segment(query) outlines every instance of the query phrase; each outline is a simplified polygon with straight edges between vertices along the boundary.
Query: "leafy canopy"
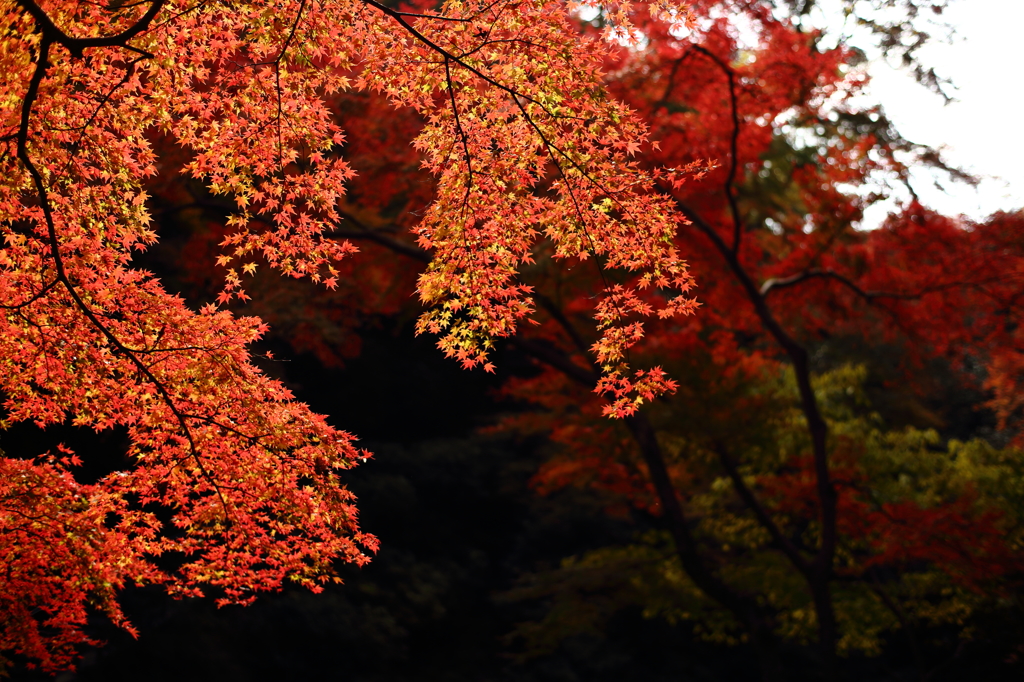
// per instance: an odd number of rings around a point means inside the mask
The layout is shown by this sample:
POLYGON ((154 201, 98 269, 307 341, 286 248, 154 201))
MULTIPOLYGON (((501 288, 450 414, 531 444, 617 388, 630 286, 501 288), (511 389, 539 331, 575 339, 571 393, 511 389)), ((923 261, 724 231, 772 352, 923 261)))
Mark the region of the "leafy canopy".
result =
MULTIPOLYGON (((57 0, 6 0, 0 7, 0 230, 0 378, 6 425, 22 421, 127 430, 133 466, 86 485, 74 482, 70 454, 8 453, 0 486, 0 546, 9 573, 0 590, 0 606, 9 616, 0 636, 0 648, 32 658, 50 671, 70 664, 90 603, 122 623, 114 593, 127 582, 162 582, 176 595, 214 591, 222 602, 245 602, 288 579, 316 588, 331 576, 335 560, 364 563, 377 541, 359 530, 353 499, 337 475, 369 455, 256 368, 246 347, 267 330, 259 319, 235 317, 220 305, 247 297, 241 280, 262 265, 330 287, 338 285, 337 263, 357 249, 333 236, 345 187, 356 171, 340 155, 346 138, 327 98, 350 89, 382 93, 393 106, 412 108, 426 123, 414 143, 436 180, 436 196, 417 228, 419 243, 435 255, 417 288, 428 309, 419 328, 440 335, 440 347, 468 367, 484 365, 494 337, 509 336, 532 310, 530 291, 516 276, 545 238, 560 260, 597 259, 610 276, 595 307, 600 337, 593 344, 611 414, 624 415, 673 386, 661 371, 630 368, 626 353, 643 335, 643 317, 669 317, 692 312, 691 279, 671 240, 679 220, 668 199, 651 192, 655 178, 632 158, 646 142, 646 130, 629 109, 604 93, 601 68, 610 46, 603 37, 578 35, 562 3, 545 1, 453 2, 400 11, 372 0, 92 3, 57 0), (183 170, 235 204, 218 257, 227 277, 217 302, 195 312, 131 262, 134 254, 156 242, 145 184, 161 172, 159 149, 170 145, 188 156, 183 170)), ((616 7, 614 34, 630 37, 630 5, 616 7)), ((684 9, 660 4, 652 10, 674 21, 686 20, 684 9)))

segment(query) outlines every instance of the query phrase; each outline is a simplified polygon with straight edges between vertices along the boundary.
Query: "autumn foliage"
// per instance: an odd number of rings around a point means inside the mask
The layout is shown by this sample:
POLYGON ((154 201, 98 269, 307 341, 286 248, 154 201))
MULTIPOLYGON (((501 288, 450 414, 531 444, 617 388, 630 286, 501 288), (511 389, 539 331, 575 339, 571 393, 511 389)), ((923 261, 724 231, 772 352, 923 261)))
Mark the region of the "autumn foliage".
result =
MULTIPOLYGON (((3 646, 52 670, 70 664, 90 602, 120 621, 113 593, 125 583, 164 582, 174 594, 216 593, 223 602, 245 602, 289 579, 315 588, 332 575, 334 560, 364 563, 377 542, 358 528, 353 500, 337 475, 368 455, 253 366, 247 347, 266 330, 260 320, 233 316, 222 305, 247 298, 241 279, 261 265, 332 288, 338 285, 338 263, 357 248, 333 236, 346 183, 356 173, 339 154, 345 138, 327 99, 349 89, 382 93, 392 106, 411 107, 426 123, 414 143, 437 181, 434 199, 417 228, 419 243, 435 254, 417 289, 427 307, 420 329, 441 335, 441 348, 468 367, 485 363, 494 337, 509 336, 531 311, 530 290, 515 279, 541 238, 549 239, 559 259, 597 259, 628 274, 599 300, 597 357, 605 367, 600 390, 612 394, 612 411, 624 414, 672 386, 659 370, 630 369, 625 355, 643 334, 639 318, 691 312, 690 277, 671 242, 678 219, 667 198, 651 192, 655 179, 632 158, 646 139, 645 127, 621 104, 603 94, 600 68, 609 48, 604 39, 579 35, 559 2, 453 3, 402 12, 374 2, 196 5, 169 1, 104 5, 24 0, 3 6, 0 214, 4 233, 0 277, 5 421, 127 429, 133 466, 85 487, 73 483, 73 459, 52 454, 8 453, 3 481, 3 550, 11 573, 0 596, 13 618, 5 628, 3 646), (218 301, 195 312, 131 262, 134 254, 156 241, 145 183, 160 173, 156 137, 187 155, 182 170, 233 203, 217 263, 227 272, 218 301), (641 290, 672 292, 655 302, 641 299, 641 290)), ((683 21, 684 14, 667 6, 659 10, 683 21)))
POLYGON ((635 510, 661 517, 663 530, 626 547, 603 547, 534 578, 521 594, 557 601, 548 618, 520 630, 529 646, 548 647, 552 638, 593 625, 585 597, 603 588, 615 604, 643 606, 646 613, 694 624, 713 641, 750 641, 758 651, 765 679, 786 679, 778 642, 818 642, 823 677, 836 678, 839 654, 880 652, 884 632, 906 629, 918 654, 917 630, 963 621, 1014 593, 1022 574, 1019 497, 1019 449, 940 436, 936 429, 949 429, 944 402, 956 391, 978 391, 1002 432, 993 441, 1020 445, 1019 358, 1022 217, 1006 213, 979 224, 937 215, 913 201, 872 232, 856 229, 867 203, 912 164, 943 166, 940 158, 901 139, 878 107, 863 104, 864 77, 848 47, 821 48, 822 34, 800 25, 802 16, 765 3, 693 2, 698 27, 687 35, 655 23, 645 27, 644 49, 621 49, 609 66, 609 88, 641 114, 660 144, 643 158, 654 167, 678 167, 706 157, 719 161, 699 182, 664 187, 688 221, 676 240, 698 278, 699 314, 647 327, 646 355, 678 381, 678 391, 622 424, 600 419, 601 404, 588 394, 585 319, 588 273, 543 273, 548 314, 534 338, 516 344, 537 360, 538 374, 507 383, 508 396, 542 408, 506 420, 505 428, 549 434, 561 447, 534 480, 542 494, 576 486, 602 492, 613 515, 635 510), (586 623, 573 623, 573 613, 589 613, 586 623))
MULTIPOLYGON (((835 673, 837 654, 878 652, 885 633, 923 623, 963 623, 993 595, 1009 594, 1022 576, 1018 450, 939 437, 943 419, 924 407, 936 365, 958 386, 985 392, 1005 441, 1017 437, 1024 369, 1018 302, 1024 289, 1023 218, 1004 214, 980 225, 938 216, 913 202, 872 233, 855 230, 879 177, 898 183, 910 165, 942 161, 899 137, 879 110, 860 103, 865 80, 849 47, 824 48, 793 4, 723 0, 602 6, 535 1, 386 3, 346 0, 191 5, 173 0, 108 5, 16 0, 3 4, 0 188, 0 377, 5 423, 126 429, 131 466, 85 484, 71 451, 3 453, 0 463, 0 545, 8 578, 0 588, 0 648, 51 671, 73 665, 90 609, 129 629, 115 598, 126 584, 162 584, 175 596, 211 594, 222 603, 245 603, 290 581, 316 589, 336 577, 337 562, 366 563, 378 542, 362 530, 341 473, 371 455, 259 370, 249 347, 268 331, 265 321, 231 312, 251 298, 293 336, 293 347, 332 362, 359 349, 351 328, 359 314, 396 310, 414 285, 424 309, 416 326, 465 367, 494 371, 494 355, 509 351, 530 357, 535 370, 507 381, 502 392, 523 407, 496 428, 545 434, 557 451, 533 480, 541 494, 575 486, 600 490, 611 514, 642 513, 661 525, 628 547, 601 548, 539 578, 525 593, 572 601, 580 575, 600 569, 649 614, 698 624, 703 637, 754 645, 766 679, 783 679, 779 642, 816 643, 826 677, 835 673), (184 281, 212 295, 210 304, 193 310, 132 260, 158 240, 153 215, 175 210, 204 224, 185 249, 184 281), (323 285, 314 298, 274 304, 289 282, 266 283, 262 269, 323 285), (871 380, 907 409, 875 410, 871 380)), ((556 615, 522 635, 541 644, 556 615)))

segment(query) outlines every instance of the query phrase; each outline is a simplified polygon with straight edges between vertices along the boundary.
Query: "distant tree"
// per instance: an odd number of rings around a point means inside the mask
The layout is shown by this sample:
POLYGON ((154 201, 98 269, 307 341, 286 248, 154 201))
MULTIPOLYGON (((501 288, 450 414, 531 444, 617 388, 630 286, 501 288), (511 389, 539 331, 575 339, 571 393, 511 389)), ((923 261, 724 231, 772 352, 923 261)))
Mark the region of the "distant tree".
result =
POLYGON ((879 193, 878 178, 905 179, 910 164, 942 165, 938 157, 901 139, 878 106, 865 105, 859 55, 844 45, 825 49, 822 37, 765 3, 692 2, 698 28, 685 35, 654 22, 644 26, 644 49, 622 49, 608 67, 610 88, 646 120, 660 145, 643 158, 654 167, 680 167, 701 158, 720 161, 700 182, 664 186, 688 220, 675 242, 698 276, 699 315, 648 325, 644 352, 681 384, 677 392, 616 424, 599 418, 606 409, 587 392, 599 368, 588 362, 584 303, 596 271, 535 271, 534 280, 547 317, 539 329, 513 343, 538 361, 539 375, 509 384, 508 395, 544 407, 533 415, 510 418, 509 427, 549 431, 563 447, 535 479, 540 491, 583 485, 603 489, 612 499, 659 517, 665 532, 569 561, 522 593, 560 599, 546 623, 522 631, 535 646, 550 646, 550 636, 595 623, 583 597, 603 585, 618 596, 607 605, 640 604, 646 612, 696 624, 699 632, 717 640, 747 639, 757 648, 766 679, 786 679, 779 644, 816 642, 823 677, 836 680, 839 654, 880 652, 883 633, 903 628, 912 639, 922 677, 931 672, 916 638, 925 625, 966 623, 975 612, 1010 608, 1024 568, 1020 532, 1021 450, 975 439, 965 444, 938 435, 949 423, 929 393, 973 390, 985 395, 1002 431, 993 443, 1021 445, 1021 298, 1024 294, 1024 214, 1000 214, 981 224, 944 218, 912 202, 875 232, 859 231, 863 208, 879 193))
MULTIPOLYGON (((608 88, 647 121, 655 144, 641 158, 687 219, 674 242, 697 276, 698 315, 644 323, 645 341, 630 349, 631 357, 666 370, 679 389, 646 404, 608 403, 591 390, 606 368, 590 358, 601 341, 591 327, 593 291, 619 280, 599 261, 569 270, 550 258, 556 251, 541 245, 523 276, 539 306, 539 326, 518 331, 508 345, 537 361, 537 375, 508 382, 505 394, 539 409, 504 420, 505 428, 547 434, 561 449, 534 479, 542 493, 577 485, 603 491, 616 514, 628 509, 655 518, 662 532, 640 536, 633 546, 603 548, 541 575, 518 594, 559 599, 545 622, 524 626, 520 634, 538 651, 570 633, 590 630, 620 607, 640 605, 646 613, 693 624, 709 639, 750 642, 758 652, 766 679, 785 679, 781 645, 815 643, 822 675, 836 678, 841 654, 879 653, 889 632, 909 639, 922 678, 931 672, 922 641, 926 627, 953 626, 969 634, 972 617, 1016 608, 1013 596, 1021 577, 1020 418, 1020 298, 1024 293, 1022 215, 1002 214, 982 223, 948 219, 910 202, 872 233, 857 229, 865 207, 893 185, 905 182, 910 166, 927 165, 969 182, 933 151, 900 138, 880 107, 865 103, 861 53, 806 26, 812 3, 706 1, 689 4, 694 20, 686 30, 655 20, 637 20, 638 41, 611 51, 605 66, 608 88), (957 424, 943 401, 977 392, 976 408, 994 415, 988 431, 957 424), (711 167, 699 179, 668 176, 663 168, 711 167), (613 598, 592 600, 599 588, 613 598)), ((363 212, 340 233, 389 248, 413 269, 433 257, 402 238, 405 220, 421 199, 408 194, 416 171, 395 163, 384 179, 364 186, 372 201, 354 200, 363 212)), ((922 12, 938 16, 942 6, 906 2, 896 20, 883 23, 870 13, 877 2, 843 3, 886 49, 896 50, 924 84, 940 90, 941 78, 917 62, 913 51, 927 38, 916 20, 922 12)), ((591 10, 582 32, 615 27, 615 17, 591 10)), ((662 298, 652 291, 640 296, 654 307, 662 298)))

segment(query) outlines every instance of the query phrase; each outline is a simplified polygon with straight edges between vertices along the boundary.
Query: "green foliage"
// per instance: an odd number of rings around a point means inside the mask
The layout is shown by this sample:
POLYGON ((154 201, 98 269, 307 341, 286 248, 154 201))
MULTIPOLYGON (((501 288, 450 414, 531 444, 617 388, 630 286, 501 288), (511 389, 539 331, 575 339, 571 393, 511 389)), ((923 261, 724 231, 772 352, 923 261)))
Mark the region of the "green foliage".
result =
MULTIPOLYGON (((815 377, 815 392, 829 425, 840 493, 840 545, 832 593, 840 629, 839 653, 880 655, 886 635, 907 628, 953 626, 970 638, 972 621, 979 613, 1012 606, 1011 588, 1021 571, 1012 556, 1020 550, 1024 504, 1024 459, 1019 449, 995 447, 982 439, 943 442, 937 431, 912 428, 888 429, 871 407, 863 389, 867 371, 861 366, 846 366, 815 377)), ((744 640, 736 621, 724 610, 702 593, 683 571, 669 535, 660 529, 638 533, 631 544, 599 548, 564 560, 559 568, 534 574, 509 596, 516 599, 547 599, 551 606, 542 621, 521 624, 517 632, 533 654, 551 651, 562 639, 576 634, 598 632, 615 613, 627 608, 641 608, 644 615, 691 627, 696 635, 709 641, 735 643, 744 640)), ((687 514, 696 521, 692 530, 719 560, 720 577, 739 592, 762 595, 775 614, 775 632, 784 640, 801 645, 813 642, 817 626, 813 600, 799 574, 772 542, 768 531, 739 499, 732 481, 716 464, 714 423, 701 431, 690 418, 686 435, 677 430, 664 438, 664 449, 699 485, 686 500, 687 514)), ((806 454, 810 448, 791 372, 779 372, 748 388, 748 394, 770 399, 744 423, 744 451, 733 453, 745 482, 766 501, 773 521, 807 557, 819 541, 806 454)))

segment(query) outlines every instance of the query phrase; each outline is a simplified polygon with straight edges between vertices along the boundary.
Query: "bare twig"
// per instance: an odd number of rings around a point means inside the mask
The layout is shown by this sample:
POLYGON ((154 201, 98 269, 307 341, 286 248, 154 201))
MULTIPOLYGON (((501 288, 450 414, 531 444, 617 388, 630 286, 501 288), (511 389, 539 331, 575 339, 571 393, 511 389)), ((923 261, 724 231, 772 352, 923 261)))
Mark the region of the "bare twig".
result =
POLYGON ((740 123, 734 70, 714 53, 701 46, 697 45, 692 49, 703 54, 713 61, 726 75, 728 82, 730 106, 733 128, 730 139, 730 165, 724 185, 724 189, 730 209, 733 221, 733 240, 730 251, 737 256, 742 235, 743 225, 735 192, 735 180, 738 167, 738 140, 740 129, 740 123))

